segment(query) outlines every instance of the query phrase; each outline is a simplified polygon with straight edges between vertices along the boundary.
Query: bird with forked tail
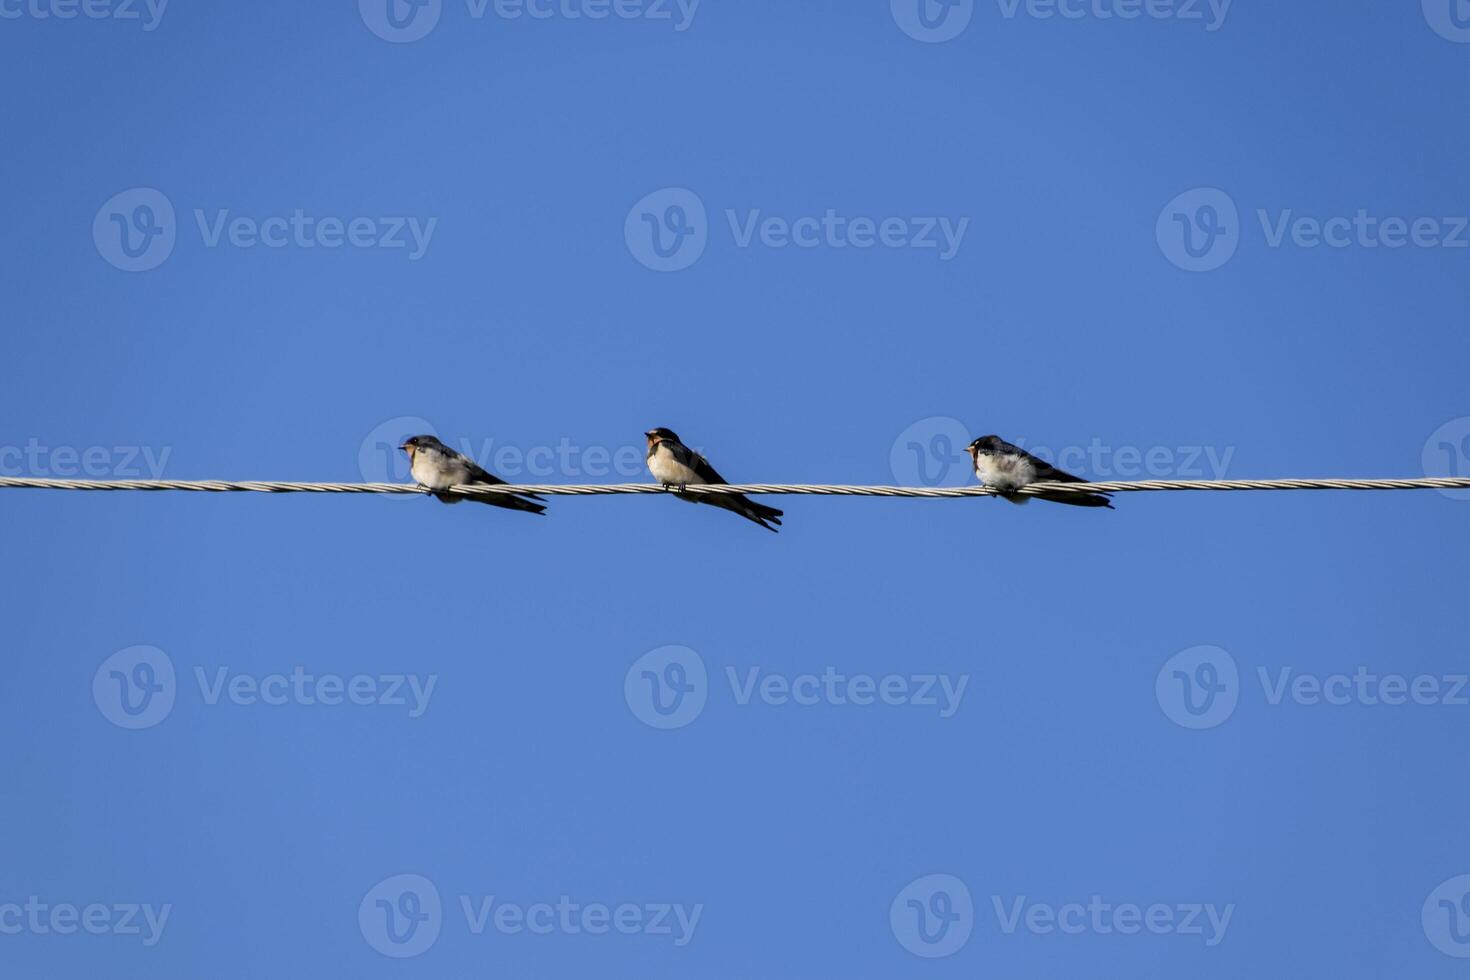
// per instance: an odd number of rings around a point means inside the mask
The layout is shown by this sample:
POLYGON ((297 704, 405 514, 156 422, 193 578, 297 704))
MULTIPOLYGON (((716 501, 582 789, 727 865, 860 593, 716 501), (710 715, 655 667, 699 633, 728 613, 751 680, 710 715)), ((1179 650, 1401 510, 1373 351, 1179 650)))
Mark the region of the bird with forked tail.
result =
MULTIPOLYGON (((646 432, 648 470, 665 487, 682 488, 689 485, 714 485, 728 482, 715 470, 705 457, 685 446, 676 434, 667 428, 659 427, 646 432)), ((783 511, 751 500, 740 494, 680 494, 680 498, 695 503, 703 503, 731 511, 773 532, 778 529, 771 525, 781 525, 783 511)))
POLYGON ((982 484, 1001 492, 1000 496, 1013 503, 1026 504, 1032 497, 1073 506, 1113 508, 1106 494, 1062 491, 1021 494, 1012 492, 1034 483, 1084 483, 1088 481, 1059 469, 995 435, 988 435, 975 440, 967 448, 977 477, 982 484))
POLYGON ((453 450, 431 435, 418 435, 408 439, 399 447, 408 454, 410 461, 410 474, 418 484, 432 491, 441 502, 454 505, 466 499, 493 506, 539 514, 544 514, 546 507, 533 501, 543 499, 533 495, 519 496, 504 494, 473 496, 443 492, 454 486, 479 484, 504 485, 504 481, 485 470, 470 458, 453 450))

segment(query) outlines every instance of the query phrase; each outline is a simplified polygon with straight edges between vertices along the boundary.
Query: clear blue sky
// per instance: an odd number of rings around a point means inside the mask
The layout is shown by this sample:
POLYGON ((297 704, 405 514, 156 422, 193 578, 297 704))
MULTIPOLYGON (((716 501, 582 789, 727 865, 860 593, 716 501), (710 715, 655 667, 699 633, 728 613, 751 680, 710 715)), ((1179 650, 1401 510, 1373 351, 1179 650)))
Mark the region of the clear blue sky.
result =
MULTIPOLYGON (((418 498, 6 492, 0 868, 0 974, 19 977, 500 976, 1464 976, 1470 936, 1466 739, 1464 608, 1470 503, 1434 493, 1127 496, 1110 512, 1000 502, 787 498, 779 537, 720 511, 657 498, 554 499, 546 518, 418 498), (1390 674, 1439 693, 1397 706, 1390 674), (1314 681, 1345 697, 1311 704, 1314 681)), ((641 431, 669 425, 735 481, 962 482, 961 440, 988 432, 1059 451, 1085 475, 1239 476, 1408 476, 1470 469, 1470 249, 1462 248, 1470 136, 1460 104, 1470 74, 1469 9, 1327 0, 1139 9, 1119 0, 1051 8, 984 1, 948 13, 874 0, 710 0, 659 19, 633 1, 491 6, 352 3, 174 4, 58 20, 66 0, 0 0, 2 470, 7 474, 177 477, 306 480, 406 479, 380 450, 415 419, 509 475, 563 483, 641 480, 641 431)))

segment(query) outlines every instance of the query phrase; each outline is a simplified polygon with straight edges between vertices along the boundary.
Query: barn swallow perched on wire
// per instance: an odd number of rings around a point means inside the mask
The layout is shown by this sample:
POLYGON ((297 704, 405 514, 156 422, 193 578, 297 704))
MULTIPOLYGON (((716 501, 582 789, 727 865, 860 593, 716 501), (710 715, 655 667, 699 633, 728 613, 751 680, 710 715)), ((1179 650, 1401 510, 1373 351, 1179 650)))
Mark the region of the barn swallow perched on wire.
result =
MULTIPOLYGON (((418 435, 408 439, 399 447, 406 452, 410 460, 410 474, 418 484, 432 491, 446 491, 453 486, 476 484, 502 485, 506 482, 491 474, 468 457, 449 448, 433 435, 418 435)), ((539 514, 545 513, 546 507, 533 501, 543 499, 530 494, 526 497, 507 495, 468 496, 443 492, 435 492, 437 499, 448 504, 456 504, 465 499, 500 507, 539 514)))
MULTIPOLYGON (((660 427, 645 432, 648 444, 647 465, 652 476, 666 487, 684 487, 688 485, 728 483, 703 456, 683 445, 678 436, 667 428, 660 427)), ((693 503, 703 503, 729 510, 774 532, 781 523, 782 511, 756 502, 737 494, 679 494, 680 498, 693 503)))
POLYGON ((1036 482, 1084 483, 1089 481, 1063 471, 995 435, 988 435, 975 440, 966 448, 973 462, 976 476, 983 485, 1001 491, 1000 496, 1013 503, 1026 504, 1032 497, 1075 506, 1113 508, 1109 498, 1103 494, 1058 491, 1024 495, 1010 492, 1036 482))

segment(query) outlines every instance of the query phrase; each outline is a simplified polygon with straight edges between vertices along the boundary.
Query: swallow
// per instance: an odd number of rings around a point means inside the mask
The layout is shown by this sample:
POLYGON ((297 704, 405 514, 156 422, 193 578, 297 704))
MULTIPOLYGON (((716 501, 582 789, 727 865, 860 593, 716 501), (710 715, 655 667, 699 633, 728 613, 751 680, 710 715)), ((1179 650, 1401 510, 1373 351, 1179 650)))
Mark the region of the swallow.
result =
POLYGON ((1015 490, 1036 482, 1084 483, 1089 481, 1058 469, 1020 448, 993 434, 977 439, 967 447, 977 477, 983 485, 1001 491, 1000 496, 1013 503, 1026 504, 1032 497, 1075 506, 1113 508, 1107 495, 1094 493, 1056 492, 1025 495, 1006 492, 1015 490))
MULTIPOLYGON (((705 484, 711 485, 728 483, 705 458, 682 444, 678 436, 667 428, 659 427, 646 432, 648 470, 666 488, 705 484)), ((774 532, 781 523, 782 511, 753 501, 742 495, 730 494, 680 494, 680 498, 693 503, 703 503, 729 510, 774 532)))
MULTIPOLYGON (((431 491, 445 491, 454 486, 476 484, 502 485, 506 482, 489 473, 468 457, 449 448, 433 435, 419 435, 407 439, 399 448, 406 452, 410 461, 410 474, 419 485, 431 491)), ((435 492, 437 499, 448 504, 456 504, 465 499, 500 507, 539 514, 545 513, 544 505, 531 501, 544 499, 534 496, 491 495, 468 497, 458 494, 435 492)))

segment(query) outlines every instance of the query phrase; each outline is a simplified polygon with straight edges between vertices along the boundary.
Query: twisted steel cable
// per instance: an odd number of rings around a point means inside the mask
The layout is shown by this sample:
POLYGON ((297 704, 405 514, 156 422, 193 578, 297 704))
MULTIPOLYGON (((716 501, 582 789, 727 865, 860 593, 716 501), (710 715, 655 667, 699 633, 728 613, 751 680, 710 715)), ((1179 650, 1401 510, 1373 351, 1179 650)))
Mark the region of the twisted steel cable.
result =
MULTIPOLYGON (((796 495, 946 498, 994 496, 999 492, 983 486, 938 488, 886 486, 785 484, 689 485, 678 489, 655 484, 533 485, 474 485, 455 486, 450 492, 466 496, 490 496, 508 494, 558 496, 683 493, 702 494, 796 495)), ((1368 490, 1470 489, 1470 478, 1425 478, 1364 479, 1164 480, 1079 483, 1037 483, 1012 492, 1021 495, 1068 493, 1118 493, 1175 491, 1368 490)), ((101 491, 159 491, 382 494, 399 495, 432 492, 414 484, 193 480, 101 480, 0 477, 0 488, 101 491)))

